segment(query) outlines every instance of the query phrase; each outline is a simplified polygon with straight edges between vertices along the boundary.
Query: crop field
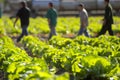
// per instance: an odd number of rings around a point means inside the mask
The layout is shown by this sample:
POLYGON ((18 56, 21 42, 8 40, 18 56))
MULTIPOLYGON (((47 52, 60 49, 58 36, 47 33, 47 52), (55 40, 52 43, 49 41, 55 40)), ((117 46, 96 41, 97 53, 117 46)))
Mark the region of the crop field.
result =
POLYGON ((17 37, 21 34, 20 22, 19 21, 15 27, 14 28, 13 23, 15 19, 10 19, 7 17, 3 17, 0 21, 0 80, 120 80, 120 27, 120 18, 118 17, 114 17, 114 23, 112 28, 114 32, 114 36, 109 36, 108 32, 106 34, 99 37, 94 37, 100 30, 102 26, 102 17, 90 17, 89 19, 89 23, 88 30, 92 38, 85 37, 84 35, 80 36, 76 36, 78 31, 79 31, 80 25, 80 21, 78 17, 59 17, 58 19, 58 23, 56 28, 57 34, 57 36, 53 36, 50 40, 47 40, 49 32, 49 28, 48 26, 47 19, 38 17, 39 18, 31 18, 29 28, 28 27, 29 36, 24 36, 20 42, 21 43, 17 43, 16 41, 17 37))

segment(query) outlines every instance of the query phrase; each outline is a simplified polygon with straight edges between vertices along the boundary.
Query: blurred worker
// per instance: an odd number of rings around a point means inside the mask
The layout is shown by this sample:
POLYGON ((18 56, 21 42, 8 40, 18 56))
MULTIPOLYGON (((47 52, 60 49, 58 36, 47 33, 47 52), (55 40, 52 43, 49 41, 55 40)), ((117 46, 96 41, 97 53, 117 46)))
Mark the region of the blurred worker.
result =
POLYGON ((112 7, 109 2, 109 0, 104 0, 106 8, 105 6, 105 12, 103 21, 103 25, 101 30, 98 35, 99 36, 106 33, 107 29, 109 33, 111 35, 113 35, 112 26, 113 22, 113 18, 112 7))
POLYGON ((30 10, 27 6, 26 2, 22 1, 24 2, 20 2, 20 5, 21 7, 18 11, 16 15, 16 19, 14 23, 14 27, 15 25, 19 18, 20 18, 21 26, 22 30, 22 34, 18 37, 17 42, 19 42, 24 35, 28 35, 27 29, 29 25, 30 11, 30 10))
POLYGON ((87 32, 88 20, 88 14, 85 8, 84 9, 84 4, 79 4, 80 15, 80 19, 81 25, 80 29, 78 33, 78 35, 82 35, 84 32, 85 36, 90 37, 89 33, 87 32))
POLYGON ((49 39, 54 35, 56 35, 56 30, 55 30, 57 22, 57 12, 53 5, 54 4, 50 2, 49 5, 48 3, 49 8, 47 12, 46 17, 47 17, 50 30, 49 38, 47 39, 49 39))

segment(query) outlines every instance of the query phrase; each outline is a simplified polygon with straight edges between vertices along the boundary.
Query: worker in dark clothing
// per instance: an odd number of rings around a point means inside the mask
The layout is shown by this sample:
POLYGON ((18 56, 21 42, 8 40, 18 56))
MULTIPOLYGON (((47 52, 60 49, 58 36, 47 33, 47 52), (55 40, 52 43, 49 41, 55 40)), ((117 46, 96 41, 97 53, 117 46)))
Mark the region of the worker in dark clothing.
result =
POLYGON ((19 18, 20 18, 21 26, 22 30, 22 34, 18 37, 17 42, 19 42, 24 35, 28 35, 27 29, 29 25, 30 11, 30 10, 27 6, 26 2, 22 2, 20 3, 21 7, 18 11, 16 15, 16 19, 14 23, 14 27, 15 25, 19 18))
POLYGON ((107 29, 109 33, 111 35, 113 35, 112 26, 113 22, 113 18, 112 7, 109 2, 109 0, 105 0, 105 6, 106 4, 104 17, 103 21, 103 25, 101 30, 98 35, 99 36, 106 33, 107 29))

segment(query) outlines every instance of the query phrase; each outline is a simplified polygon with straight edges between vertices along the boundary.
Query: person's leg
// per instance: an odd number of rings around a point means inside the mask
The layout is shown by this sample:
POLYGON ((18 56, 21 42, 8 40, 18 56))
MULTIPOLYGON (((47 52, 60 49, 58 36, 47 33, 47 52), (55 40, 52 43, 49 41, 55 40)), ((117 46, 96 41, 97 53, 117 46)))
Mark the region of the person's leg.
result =
POLYGON ((18 37, 17 42, 19 42, 24 35, 28 35, 27 28, 27 26, 23 26, 22 29, 22 34, 18 37))
POLYGON ((22 32, 20 36, 17 38, 17 42, 19 42, 24 35, 24 28, 22 28, 22 32))
POLYGON ((49 24, 50 31, 48 39, 51 39, 52 35, 52 28, 49 24))
POLYGON ((47 39, 52 39, 50 38, 54 35, 56 35, 56 31, 54 26, 50 26, 50 31, 49 38, 47 39))
POLYGON ((83 34, 85 29, 86 28, 81 27, 78 33, 78 36, 83 34))
POLYGON ((84 32, 85 36, 90 37, 89 32, 88 34, 87 29, 85 29, 84 32))
POLYGON ((25 26, 24 29, 24 35, 28 35, 27 26, 25 26))
POLYGON ((52 28, 52 35, 57 35, 56 32, 54 25, 52 28))
POLYGON ((101 30, 98 34, 98 36, 105 34, 107 30, 107 25, 103 25, 101 30))
POLYGON ((112 26, 112 24, 108 24, 108 31, 111 36, 113 35, 112 26))

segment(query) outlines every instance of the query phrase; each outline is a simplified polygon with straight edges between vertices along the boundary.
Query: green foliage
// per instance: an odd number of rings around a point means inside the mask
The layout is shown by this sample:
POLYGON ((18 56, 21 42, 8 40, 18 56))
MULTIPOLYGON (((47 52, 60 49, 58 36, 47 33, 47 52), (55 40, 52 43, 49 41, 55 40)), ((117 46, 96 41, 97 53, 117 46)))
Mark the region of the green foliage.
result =
MULTIPOLYGON (((69 80, 70 77, 73 76, 75 80, 119 80, 120 78, 120 45, 120 38, 119 38, 115 36, 101 36, 97 38, 88 38, 84 36, 79 36, 73 39, 63 38, 59 36, 55 36, 49 41, 42 41, 37 37, 30 36, 26 36, 22 39, 21 43, 25 46, 21 49, 15 46, 13 41, 8 37, 7 37, 3 35, 16 36, 19 32, 20 34, 20 22, 18 22, 16 27, 14 29, 13 24, 14 19, 12 20, 9 19, 5 17, 3 17, 0 21, 0 70, 4 71, 5 79, 14 80, 20 79, 21 80, 69 80), (54 75, 56 74, 62 74, 60 75, 54 75), (27 50, 28 54, 26 52, 27 50)), ((80 23, 79 22, 79 18, 74 17, 70 17, 66 18, 62 17, 58 19, 58 24, 56 28, 57 32, 61 35, 66 34, 75 34, 78 32, 80 23)), ((34 18, 36 19, 30 18, 31 22, 29 27, 28 29, 29 33, 36 35, 40 33, 45 34, 49 33, 49 28, 47 22, 47 20, 43 18, 34 18)), ((93 33, 98 33, 102 26, 100 21, 101 17, 95 18, 97 17, 90 17, 89 22, 91 23, 88 27, 88 29, 93 36, 95 34, 93 33)), ((119 18, 115 17, 115 23, 113 26, 113 30, 115 30, 116 34, 120 31, 119 20, 119 18)))
POLYGON ((0 20, 0 35, 5 35, 4 24, 1 18, 0 20))
POLYGON ((0 38, 0 69, 4 71, 5 72, 4 76, 5 74, 5 79, 14 80, 18 79, 25 80, 34 80, 38 79, 43 80, 59 80, 59 77, 62 79, 66 79, 66 80, 68 79, 67 72, 66 74, 62 76, 63 75, 59 76, 54 76, 54 74, 51 74, 45 61, 43 58, 33 58, 29 56, 28 55, 24 50, 22 50, 19 48, 15 46, 14 45, 11 39, 7 37, 4 36, 0 38))
MULTIPOLYGON (((31 36, 26 36, 28 37, 24 37, 24 38, 22 41, 30 51, 32 51, 36 53, 35 55, 37 56, 41 56, 42 57, 46 60, 47 64, 53 67, 55 66, 58 70, 63 70, 66 72, 72 73, 73 74, 75 73, 76 80, 79 80, 87 78, 90 76, 91 78, 95 80, 96 79, 103 79, 114 78, 113 74, 112 75, 113 77, 112 77, 109 75, 114 68, 115 66, 119 64, 119 49, 118 44, 120 44, 118 41, 120 40, 119 38, 115 37, 102 36, 98 38, 93 38, 95 39, 85 37, 83 36, 78 37, 72 40, 73 39, 62 38, 59 36, 55 36, 50 40, 48 44, 42 43, 42 41, 38 40, 39 39, 31 36)), ((117 70, 115 73, 117 74, 117 70)), ((117 77, 119 76, 114 75, 117 77)))

